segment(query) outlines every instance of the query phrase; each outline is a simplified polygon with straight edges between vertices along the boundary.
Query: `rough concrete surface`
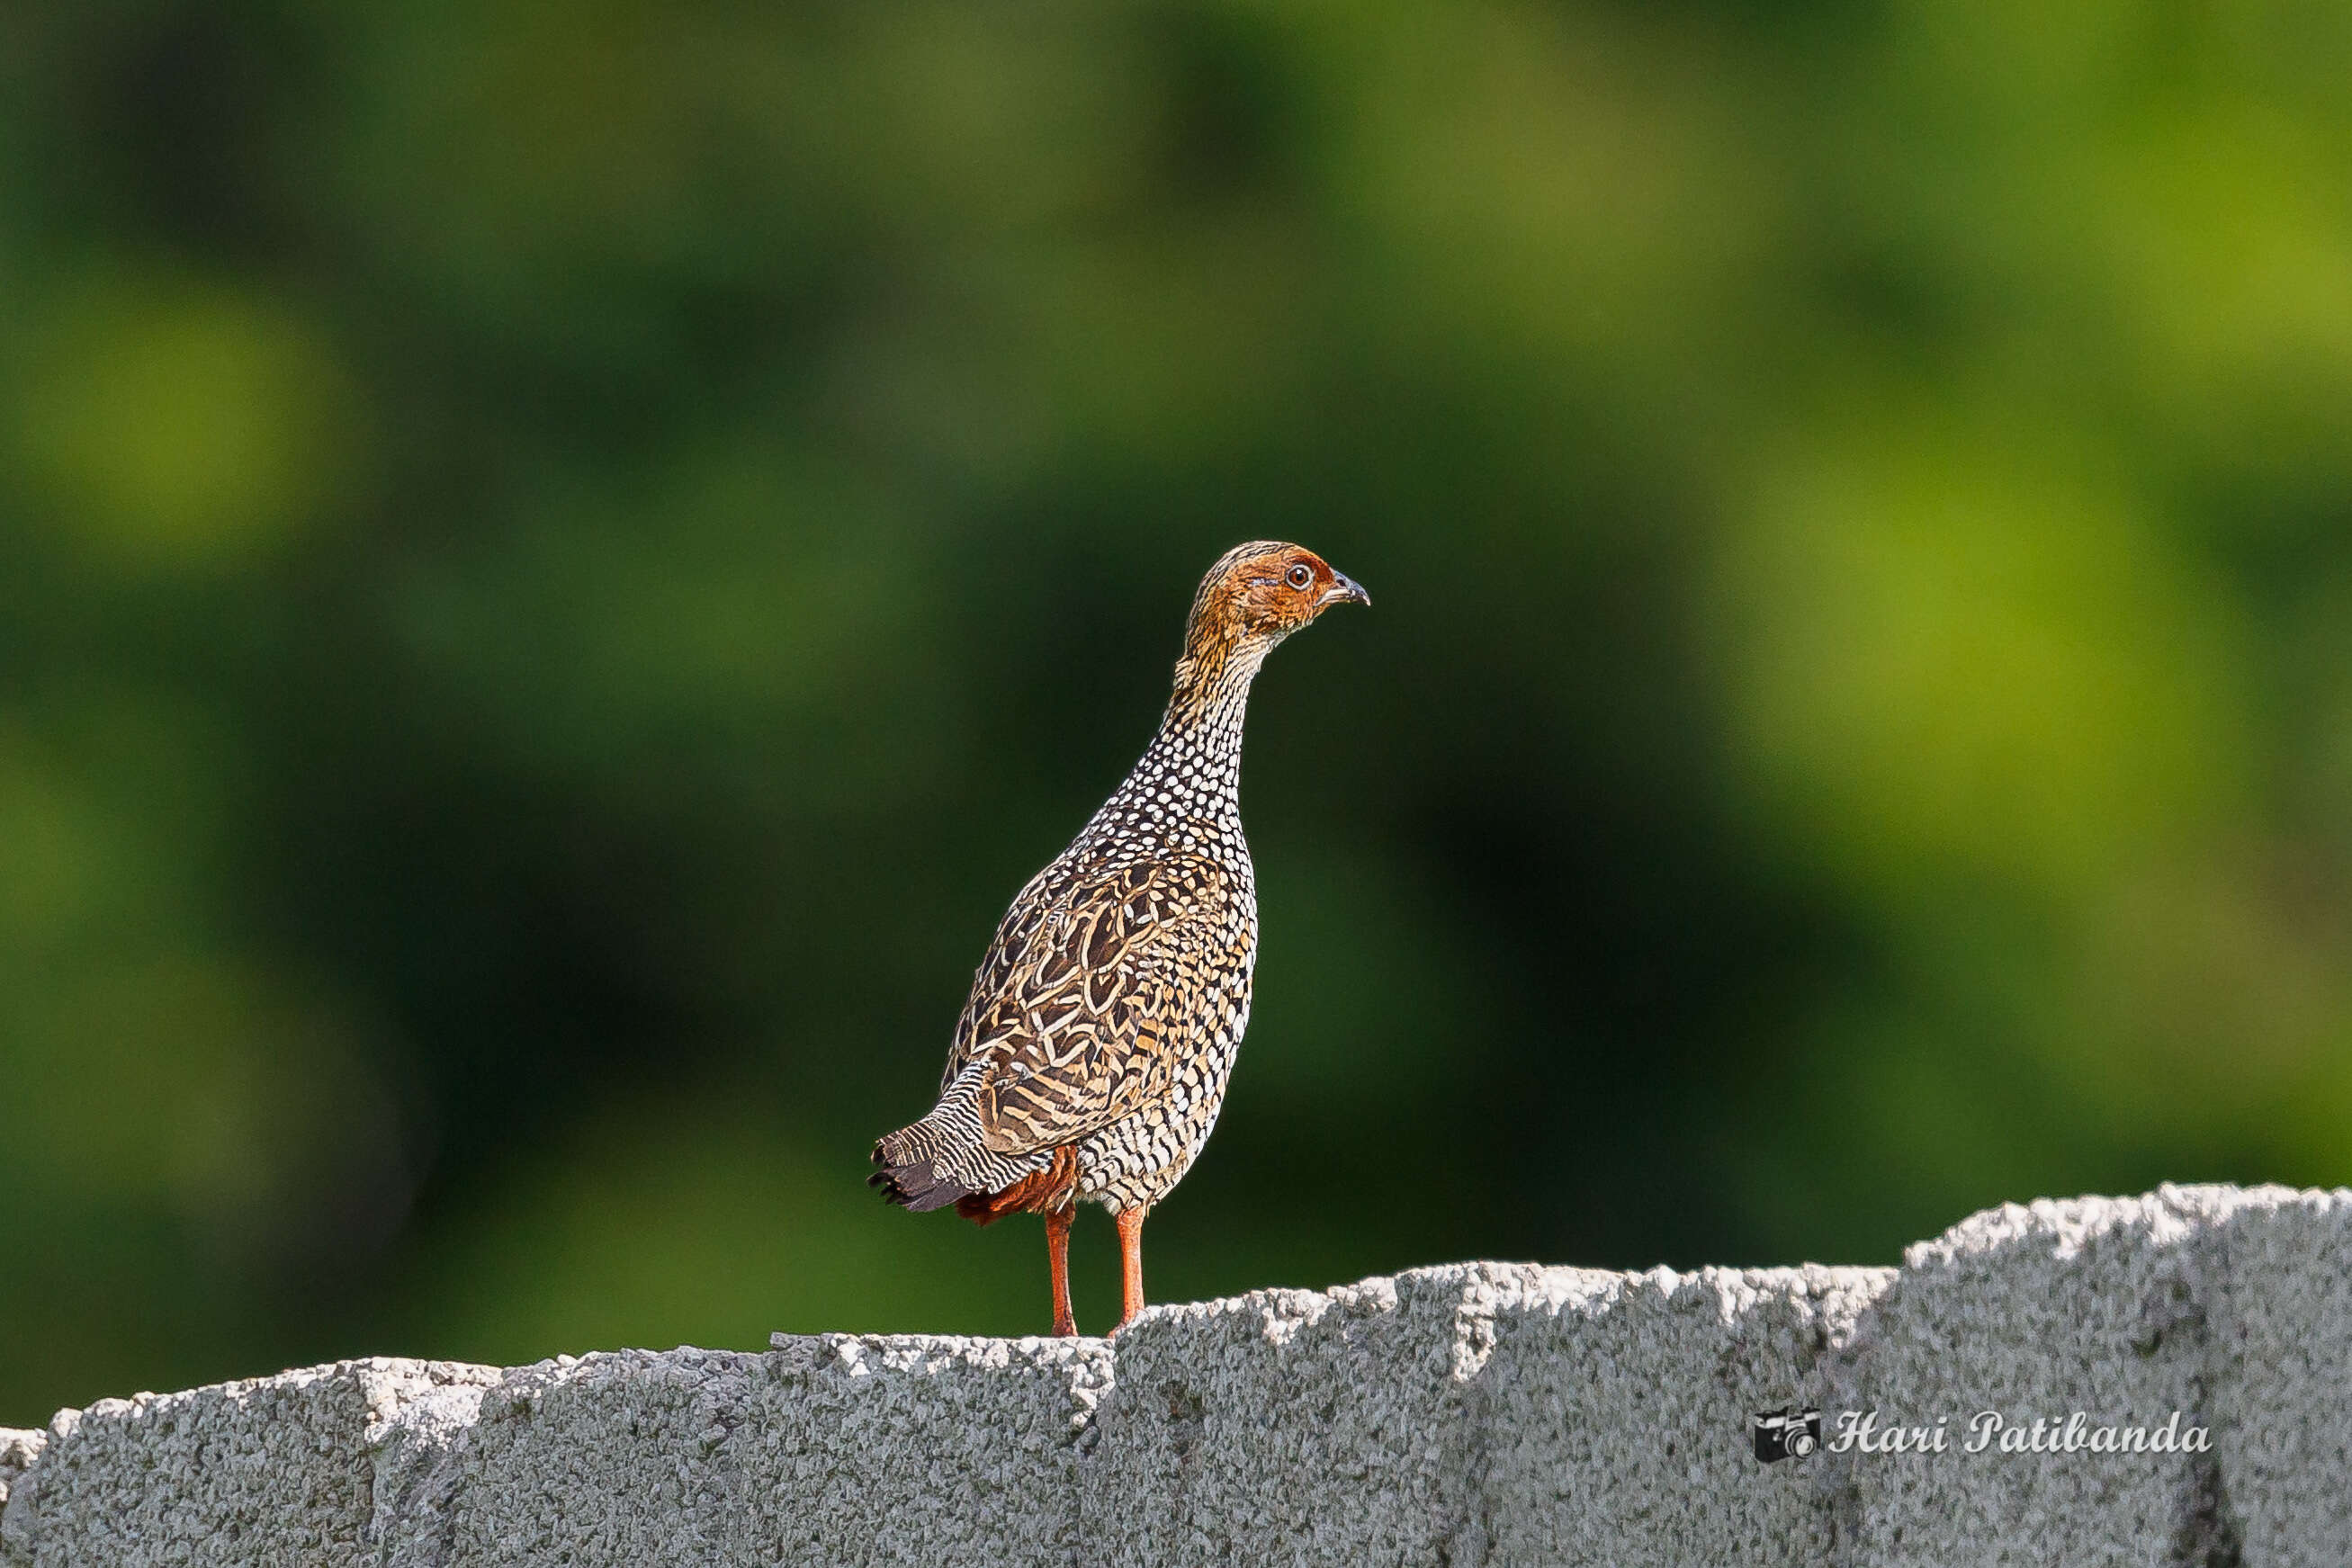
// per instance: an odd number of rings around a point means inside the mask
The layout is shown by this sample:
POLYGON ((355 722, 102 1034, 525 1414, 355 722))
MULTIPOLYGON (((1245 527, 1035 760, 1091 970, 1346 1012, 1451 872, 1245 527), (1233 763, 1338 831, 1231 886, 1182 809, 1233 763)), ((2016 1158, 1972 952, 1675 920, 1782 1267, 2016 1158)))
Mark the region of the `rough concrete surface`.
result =
POLYGON ((508 1370, 375 1359, 60 1413, 45 1433, 0 1432, 0 1568, 171 1563, 390 1564, 2144 1564, 2199 1568, 2352 1563, 2352 1193, 2170 1186, 2148 1197, 2003 1207, 1909 1249, 1901 1268, 1612 1272, 1486 1263, 1438 1267, 1320 1292, 1281 1291, 1153 1311, 1118 1341, 779 1335, 769 1352, 620 1352, 508 1370), (1941 1451, 1831 1451, 1765 1466, 1750 1451, 1751 1414, 1795 1402, 1821 1404, 1832 1450, 1843 1418, 1944 1437, 1941 1451), (1967 1450, 1986 1410, 2026 1434, 2042 1420, 2041 1451, 1967 1450), (2166 1430, 2206 1443, 2110 1452, 2096 1431, 2166 1430), (2076 1411, 2075 1446, 2051 1449, 2076 1411))

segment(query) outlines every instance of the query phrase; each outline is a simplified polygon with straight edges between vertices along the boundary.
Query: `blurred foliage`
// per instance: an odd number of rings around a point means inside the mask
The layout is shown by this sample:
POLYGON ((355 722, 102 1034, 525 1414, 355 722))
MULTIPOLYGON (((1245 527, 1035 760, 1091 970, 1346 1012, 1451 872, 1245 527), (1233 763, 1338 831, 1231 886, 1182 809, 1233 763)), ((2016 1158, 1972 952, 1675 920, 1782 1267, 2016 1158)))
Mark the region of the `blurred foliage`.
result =
MULTIPOLYGON (((2352 1180, 2352 9, 2315 0, 1827 0, 1816 5, 532 5, 515 0, 37 0, 0 10, 0 1421, 37 1423, 58 1404, 368 1352, 513 1361, 621 1343, 756 1344, 771 1327, 1034 1332, 1046 1321, 1037 1232, 886 1212, 861 1184, 869 1139, 919 1112, 995 915, 1123 772, 1154 722, 1195 575, 1237 538, 1295 537, 1370 584, 1378 602, 1285 648, 1258 690, 1245 783, 1265 925, 1256 1022, 1216 1142, 1151 1228, 1150 1282, 1164 1300, 1483 1255, 1589 1263, 1877 1260, 1985 1203, 2176 1179, 2352 1180)), ((1108 1226, 1079 1236, 1080 1319, 1100 1328, 1116 1290, 1108 1226)))

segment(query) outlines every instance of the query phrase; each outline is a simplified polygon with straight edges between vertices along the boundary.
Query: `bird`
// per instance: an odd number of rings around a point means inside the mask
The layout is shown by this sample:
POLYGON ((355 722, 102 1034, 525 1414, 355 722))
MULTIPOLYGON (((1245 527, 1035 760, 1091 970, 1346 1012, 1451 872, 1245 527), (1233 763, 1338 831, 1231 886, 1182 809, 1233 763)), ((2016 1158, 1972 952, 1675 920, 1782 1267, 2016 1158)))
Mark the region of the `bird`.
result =
POLYGON ((1076 1334, 1068 1286, 1067 1241, 1078 1201, 1097 1202, 1112 1213, 1121 1250, 1122 1331, 1144 1310, 1140 1236, 1145 1218, 1189 1171, 1215 1124, 1248 1018, 1257 938, 1255 874, 1240 817, 1238 788, 1244 712, 1253 682, 1272 649, 1338 604, 1370 605, 1367 591, 1297 544, 1255 540, 1231 549, 1210 568, 1194 595, 1165 714, 1139 760, 1061 854, 1022 887, 996 929, 957 1021, 937 1102, 928 1113, 874 1145, 869 1186, 915 1213, 948 1207, 983 1227, 1011 1213, 1039 1212, 1045 1225, 1055 1335, 1076 1334))

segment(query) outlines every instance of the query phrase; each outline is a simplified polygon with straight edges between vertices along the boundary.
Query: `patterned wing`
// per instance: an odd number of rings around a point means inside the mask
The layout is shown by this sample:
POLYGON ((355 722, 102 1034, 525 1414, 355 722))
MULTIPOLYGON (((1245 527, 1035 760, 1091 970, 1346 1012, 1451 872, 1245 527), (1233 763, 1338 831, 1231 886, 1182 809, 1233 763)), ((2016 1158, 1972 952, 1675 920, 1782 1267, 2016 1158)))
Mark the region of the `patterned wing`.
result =
POLYGON ((1003 924, 961 1019, 945 1080, 951 1081, 976 1058, 987 1063, 979 1097, 983 1144, 995 1153, 1022 1154, 1065 1145, 1129 1113, 1172 1082, 1174 1061, 1199 1019, 1219 949, 1227 942, 1231 894, 1226 874, 1206 860, 1183 858, 1140 863, 1047 868, 1022 892, 1003 924))

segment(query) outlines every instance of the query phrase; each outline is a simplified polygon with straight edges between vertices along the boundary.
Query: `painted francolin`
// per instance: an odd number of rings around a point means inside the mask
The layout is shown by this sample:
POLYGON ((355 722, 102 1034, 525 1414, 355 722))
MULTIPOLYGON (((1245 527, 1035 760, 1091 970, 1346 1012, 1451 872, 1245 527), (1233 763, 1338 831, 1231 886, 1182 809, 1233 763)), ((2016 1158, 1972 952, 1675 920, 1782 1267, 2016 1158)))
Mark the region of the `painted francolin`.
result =
POLYGON ((1010 1212, 1041 1212, 1047 1230, 1055 1334, 1076 1334, 1067 1282, 1067 1238, 1077 1200, 1098 1201, 1113 1213, 1122 1250, 1122 1328, 1143 1309, 1139 1236, 1146 1214, 1181 1181, 1213 1128, 1248 1016, 1257 929, 1254 873, 1238 810, 1238 776, 1245 706, 1253 680, 1272 648, 1337 603, 1370 603, 1367 592, 1311 552, 1289 543, 1255 542, 1232 549, 1211 568, 1195 595, 1166 714, 1142 758, 1066 851, 1023 887, 997 929, 958 1021, 937 1104, 919 1121, 877 1143, 871 1180, 890 1201, 919 1212, 949 1206, 982 1226, 1010 1212))

